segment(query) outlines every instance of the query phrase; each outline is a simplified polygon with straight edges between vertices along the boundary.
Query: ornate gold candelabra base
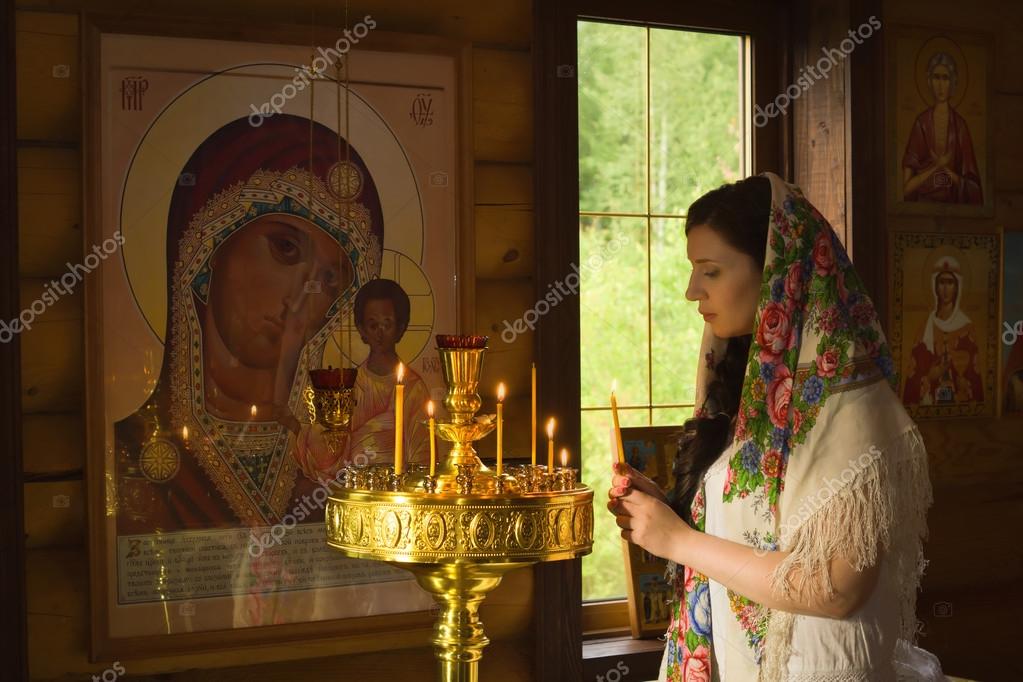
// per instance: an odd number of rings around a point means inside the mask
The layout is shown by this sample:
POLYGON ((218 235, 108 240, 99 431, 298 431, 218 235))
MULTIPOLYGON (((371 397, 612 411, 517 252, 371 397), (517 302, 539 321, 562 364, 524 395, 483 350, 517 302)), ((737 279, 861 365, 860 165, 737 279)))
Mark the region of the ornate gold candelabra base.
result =
POLYGON ((570 490, 529 493, 515 495, 441 494, 415 490, 374 490, 342 488, 328 499, 326 510, 327 544, 348 556, 382 561, 413 572, 419 585, 432 594, 441 607, 433 640, 436 648, 441 680, 448 682, 476 681, 482 652, 488 641, 477 612, 487 593, 497 586, 506 572, 535 562, 568 559, 588 554, 592 545, 592 491, 582 487, 570 490))
POLYGON ((481 655, 488 641, 478 614, 479 605, 508 571, 537 562, 570 559, 589 553, 592 546, 592 490, 577 484, 576 470, 564 468, 549 472, 543 466, 514 466, 499 476, 480 462, 473 445, 497 426, 490 415, 476 416, 481 404, 477 389, 487 337, 438 337, 441 362, 448 391, 444 403, 452 418, 436 424, 440 436, 454 445, 433 476, 423 465, 412 465, 397 476, 390 466, 348 467, 326 507, 327 544, 350 557, 382 561, 409 570, 442 607, 435 629, 434 642, 443 682, 476 682, 481 655))

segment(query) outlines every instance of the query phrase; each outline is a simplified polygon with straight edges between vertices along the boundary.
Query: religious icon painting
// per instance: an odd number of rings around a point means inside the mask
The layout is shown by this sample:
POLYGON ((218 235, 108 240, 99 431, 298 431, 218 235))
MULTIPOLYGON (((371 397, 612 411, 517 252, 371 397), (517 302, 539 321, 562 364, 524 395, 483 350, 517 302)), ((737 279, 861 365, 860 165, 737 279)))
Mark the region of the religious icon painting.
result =
POLYGON ((893 237, 891 346, 899 375, 899 391, 903 402, 912 417, 997 416, 999 403, 998 368, 1001 352, 999 289, 1001 265, 1001 233, 948 234, 898 232, 893 237))
MULTIPOLYGON (((622 540, 626 572, 631 633, 634 638, 661 636, 669 624, 670 616, 668 605, 673 597, 672 587, 664 580, 667 563, 664 559, 650 554, 641 548, 622 540)), ((651 479, 666 493, 674 489, 675 479, 673 466, 682 430, 682 426, 656 426, 652 427, 623 427, 621 431, 626 460, 628 464, 651 479)))
POLYGON ((1003 297, 1003 307, 1002 326, 1000 330, 1000 346, 1002 350, 1002 365, 1003 415, 1023 416, 1023 232, 1006 232, 1004 236, 1003 297))
POLYGON ((993 163, 990 151, 993 133, 990 116, 991 46, 995 41, 989 36, 930 28, 888 26, 888 74, 889 148, 887 153, 889 173, 889 205, 894 212, 934 215, 992 216, 994 203, 993 163))
POLYGON ((95 656, 109 657, 131 648, 132 654, 277 640, 292 626, 322 623, 318 636, 366 632, 370 615, 376 628, 391 630, 429 625, 432 600, 407 572, 380 563, 349 559, 326 547, 323 511, 331 485, 345 464, 393 462, 396 439, 393 398, 398 362, 404 363, 404 461, 429 460, 423 422, 427 400, 444 385, 431 337, 466 328, 466 280, 458 250, 468 226, 460 118, 467 95, 461 45, 379 33, 371 16, 355 21, 348 39, 324 28, 311 50, 308 31, 273 31, 274 43, 255 31, 252 42, 213 40, 162 24, 159 36, 124 30, 108 18, 88 17, 91 88, 87 88, 88 238, 94 243, 117 242, 116 255, 87 282, 91 517, 95 656), (350 430, 327 448, 321 428, 311 424, 303 396, 313 368, 358 368, 350 430))

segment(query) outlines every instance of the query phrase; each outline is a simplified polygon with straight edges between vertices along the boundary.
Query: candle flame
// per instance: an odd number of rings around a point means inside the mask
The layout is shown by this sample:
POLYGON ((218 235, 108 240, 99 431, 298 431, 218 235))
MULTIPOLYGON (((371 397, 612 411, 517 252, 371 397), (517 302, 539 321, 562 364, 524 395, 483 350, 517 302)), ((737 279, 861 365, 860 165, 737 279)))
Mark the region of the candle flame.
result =
POLYGON ((562 467, 568 467, 568 448, 562 448, 560 452, 560 458, 562 467))
POLYGON ((555 424, 555 420, 553 417, 548 420, 546 428, 546 432, 549 439, 553 439, 554 435, 555 424))
POLYGON ((432 419, 434 416, 434 403, 431 399, 427 404, 427 408, 428 416, 432 419))
POLYGON ((186 425, 182 427, 182 439, 186 441, 188 440, 189 436, 189 431, 187 425, 186 425))
POLYGON ((400 361, 397 370, 397 383, 402 383, 404 375, 404 365, 400 361))
POLYGON ((256 417, 257 413, 257 407, 254 403, 250 408, 250 413, 252 417, 256 417))
POLYGON ((504 382, 499 383, 497 394, 498 401, 503 401, 505 397, 505 391, 506 393, 504 382))
POLYGON ((617 388, 617 380, 613 379, 611 387, 611 393, 615 395, 617 388))

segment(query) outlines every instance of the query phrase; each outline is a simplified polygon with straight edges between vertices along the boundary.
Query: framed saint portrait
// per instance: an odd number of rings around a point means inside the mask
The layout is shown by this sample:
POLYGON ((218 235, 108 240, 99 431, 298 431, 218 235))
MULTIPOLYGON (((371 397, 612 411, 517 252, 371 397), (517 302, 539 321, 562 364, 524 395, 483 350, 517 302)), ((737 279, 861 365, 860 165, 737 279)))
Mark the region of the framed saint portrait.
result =
POLYGON ((999 286, 1001 266, 1001 233, 952 234, 899 232, 893 236, 891 349, 899 372, 899 391, 903 402, 912 417, 997 416, 999 402, 998 372, 999 358, 999 286))
POLYGON ((991 47, 994 43, 992 36, 932 28, 888 26, 888 76, 889 146, 888 153, 889 183, 889 206, 893 212, 934 215, 993 216, 994 197, 993 165, 991 152, 991 47))
MULTIPOLYGON (((631 635, 635 638, 661 636, 669 624, 670 616, 669 604, 673 596, 673 587, 665 580, 666 560, 650 554, 641 548, 622 540, 626 571, 631 635)), ((628 464, 654 481, 664 492, 670 492, 675 487, 675 477, 673 467, 683 426, 657 426, 653 427, 625 427, 621 429, 623 446, 628 464)))
POLYGON ((1023 416, 1023 232, 1006 232, 1004 236, 1003 297, 1003 313, 1000 334, 1003 372, 1001 378, 1003 393, 1003 416, 1023 416))
POLYGON ((429 626, 432 601, 407 572, 380 563, 349 559, 326 547, 322 511, 339 471, 349 463, 387 463, 395 457, 394 387, 400 362, 404 376, 404 450, 406 462, 429 461, 423 423, 427 401, 445 391, 432 335, 469 328, 471 273, 460 256, 471 232, 464 138, 467 92, 465 45, 382 33, 371 16, 353 19, 348 32, 320 28, 311 41, 310 28, 239 29, 229 41, 197 27, 122 25, 108 18, 88 15, 85 26, 89 86, 86 90, 87 245, 97 245, 104 261, 86 282, 90 514, 94 657, 134 656, 306 637, 429 626), (312 369, 357 368, 352 426, 341 442, 326 445, 321 426, 311 423, 303 400, 312 369))

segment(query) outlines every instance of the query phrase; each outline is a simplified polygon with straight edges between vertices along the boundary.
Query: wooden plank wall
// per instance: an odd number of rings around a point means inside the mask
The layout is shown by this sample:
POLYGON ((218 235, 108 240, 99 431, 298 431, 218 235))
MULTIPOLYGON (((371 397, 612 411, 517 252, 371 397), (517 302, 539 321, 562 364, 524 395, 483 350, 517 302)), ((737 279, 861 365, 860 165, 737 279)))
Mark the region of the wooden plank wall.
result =
MULTIPOLYGON (((924 550, 930 562, 924 576, 923 591, 918 600, 918 614, 925 624, 923 646, 940 657, 946 674, 981 680, 1023 680, 1023 662, 1019 659, 1017 605, 1023 596, 1023 550, 1012 532, 1023 523, 1023 419, 921 420, 920 426, 928 448, 936 500, 929 516, 930 539, 924 550)), ((981 31, 992 35, 993 75, 991 149, 994 156, 995 217, 980 219, 887 216, 887 231, 953 231, 966 226, 1003 227, 1005 231, 1023 231, 1023 85, 1023 7, 1019 2, 984 0, 962 3, 951 0, 885 0, 883 8, 885 25, 941 26, 950 30, 981 31)), ((1019 297, 1019 292, 1004 292, 1019 297)))
MULTIPOLYGON (((507 419, 520 425, 527 423, 533 340, 529 332, 510 344, 500 339, 504 320, 513 321, 533 304, 533 143, 531 34, 531 6, 528 0, 445 0, 428 3, 410 0, 373 0, 352 4, 352 17, 371 13, 383 30, 437 35, 472 42, 474 209, 476 236, 476 332, 492 335, 484 391, 493 394, 498 378, 508 383, 507 419)), ((22 387, 29 628, 32 679, 76 679, 100 673, 111 664, 88 662, 88 588, 83 469, 85 458, 82 413, 83 379, 83 305, 80 291, 60 299, 23 336, 22 387)), ((17 16, 18 140, 20 269, 23 304, 36 300, 46 283, 83 258, 81 175, 81 65, 79 61, 79 9, 125 13, 125 4, 143 6, 147 13, 235 22, 240 15, 255 22, 280 21, 294 24, 307 21, 316 1, 318 17, 338 16, 339 3, 311 0, 290 3, 232 0, 213 3, 196 0, 125 3, 111 0, 68 2, 19 3, 17 16)), ((332 676, 363 680, 433 680, 434 668, 424 633, 371 643, 376 651, 416 646, 400 656, 368 653, 337 656, 367 643, 326 641, 217 653, 123 662, 130 677, 161 674, 160 680, 272 680, 332 676)), ((528 568, 509 575, 483 606, 483 616, 492 644, 482 670, 483 679, 526 680, 530 675, 533 574, 528 568)), ((507 429, 506 443, 511 453, 528 453, 528 428, 507 429)))
MULTIPOLYGON (((920 644, 940 657, 945 673, 980 680, 1023 680, 1014 634, 1015 605, 1023 595, 1023 549, 1005 532, 1023 522, 1023 421, 1016 419, 961 419, 957 420, 921 420, 919 425, 928 448, 935 501, 929 516, 930 539, 924 550, 928 564, 918 600, 918 615, 925 625, 920 644)), ((992 102, 995 216, 987 219, 939 218, 885 214, 883 207, 863 206, 883 217, 882 242, 869 249, 851 247, 862 275, 886 271, 884 235, 896 231, 948 231, 979 226, 1000 226, 1006 231, 1023 231, 1023 135, 1018 127, 1023 115, 1023 7, 1018 3, 984 0, 966 5, 950 1, 884 0, 877 10, 884 25, 930 26, 991 33, 994 61, 992 102)), ((849 116, 869 118, 870 98, 883 97, 885 73, 875 73, 867 91, 849 90, 848 72, 836 71, 802 95, 793 106, 795 179, 850 245, 850 216, 859 225, 865 221, 849 214, 847 199, 851 186, 868 187, 871 181, 847 175, 852 155, 864 153, 879 140, 850 139, 849 116)), ((793 78, 801 67, 818 59, 822 48, 835 47, 864 17, 851 17, 876 3, 800 0, 793 15, 796 33, 804 38, 794 49, 793 78)), ((873 292, 883 310, 887 306, 885 286, 875 277, 873 292)), ((869 168, 882 179, 886 168, 869 168)), ((863 170, 863 164, 851 166, 853 174, 863 170)), ((883 30, 870 40, 884 40, 883 30)), ((875 133, 887 141, 882 129, 875 133)), ((873 234, 873 225, 862 226, 873 234)))

